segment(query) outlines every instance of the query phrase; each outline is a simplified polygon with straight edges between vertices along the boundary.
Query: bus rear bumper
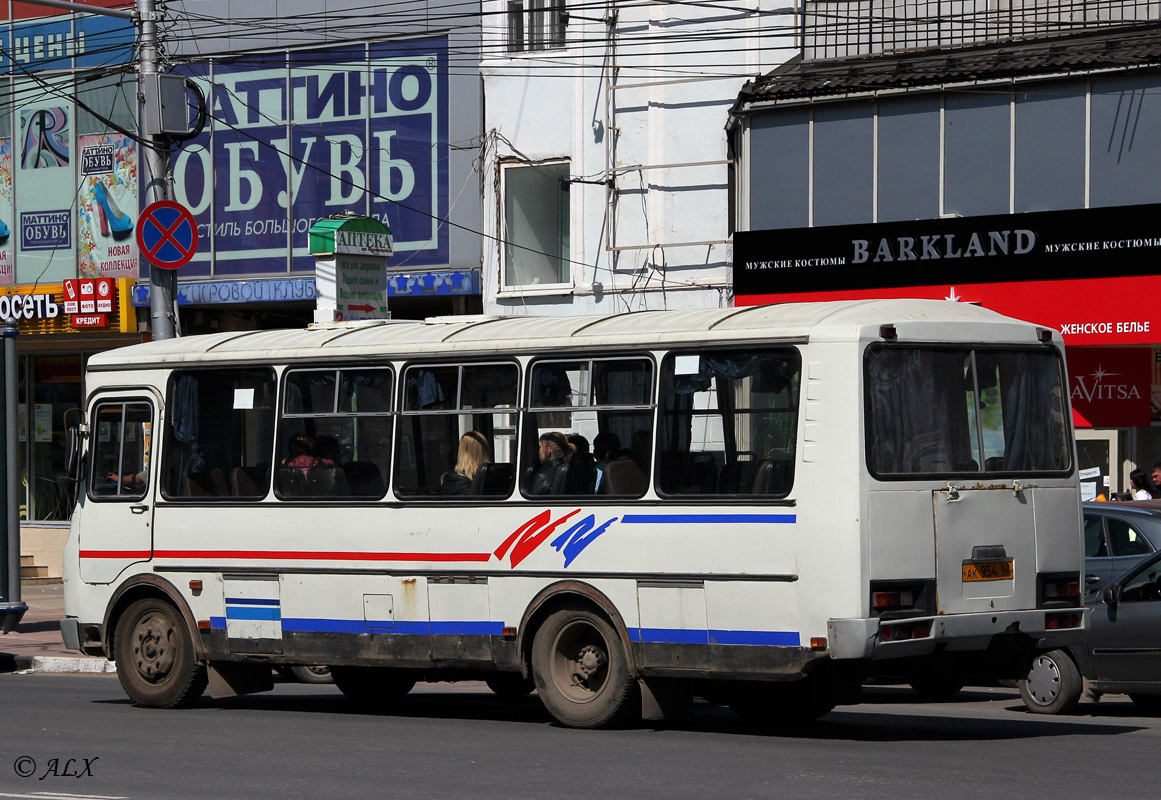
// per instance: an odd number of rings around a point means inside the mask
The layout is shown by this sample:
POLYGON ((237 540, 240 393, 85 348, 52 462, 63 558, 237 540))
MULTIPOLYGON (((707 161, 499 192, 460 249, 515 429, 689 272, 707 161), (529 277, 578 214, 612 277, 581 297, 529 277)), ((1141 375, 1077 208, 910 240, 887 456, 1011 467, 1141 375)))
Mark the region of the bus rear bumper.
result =
POLYGON ((68 617, 60 621, 62 640, 67 649, 83 652, 89 655, 101 656, 105 655, 102 643, 101 625, 96 623, 82 624, 79 619, 74 617, 68 617))
POLYGON ((887 620, 872 618, 836 619, 828 621, 828 646, 832 658, 881 660, 929 655, 938 652, 965 652, 989 650, 1007 639, 1024 638, 1037 652, 1077 644, 1083 639, 1085 608, 1064 608, 960 614, 887 620))

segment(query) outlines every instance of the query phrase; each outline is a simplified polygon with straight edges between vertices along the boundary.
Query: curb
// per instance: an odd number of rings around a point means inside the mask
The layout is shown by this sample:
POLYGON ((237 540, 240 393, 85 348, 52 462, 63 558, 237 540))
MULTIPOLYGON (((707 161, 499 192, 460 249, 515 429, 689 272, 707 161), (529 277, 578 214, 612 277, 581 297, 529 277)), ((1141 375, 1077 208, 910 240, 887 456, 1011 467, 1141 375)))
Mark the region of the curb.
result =
POLYGON ((102 658, 88 657, 60 657, 15 655, 0 653, 0 673, 25 672, 64 673, 113 673, 117 671, 114 663, 102 658))

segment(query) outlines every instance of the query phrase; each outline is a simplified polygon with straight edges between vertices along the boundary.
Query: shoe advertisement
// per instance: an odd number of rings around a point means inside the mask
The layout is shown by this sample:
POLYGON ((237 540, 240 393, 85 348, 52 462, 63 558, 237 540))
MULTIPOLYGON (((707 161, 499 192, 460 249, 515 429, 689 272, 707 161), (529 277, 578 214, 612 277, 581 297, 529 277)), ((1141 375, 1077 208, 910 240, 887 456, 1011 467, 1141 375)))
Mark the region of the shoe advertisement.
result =
POLYGON ((13 210, 12 138, 0 139, 0 286, 15 286, 15 277, 13 267, 13 256, 12 227, 14 223, 13 210))
POLYGON ((21 107, 18 114, 19 127, 14 148, 14 174, 15 196, 20 198, 13 234, 19 271, 17 284, 49 284, 75 276, 74 223, 77 188, 73 162, 75 152, 73 106, 53 97, 21 107))
POLYGON ((134 230, 139 213, 138 196, 138 156, 136 143, 120 134, 78 136, 81 165, 81 181, 78 203, 79 273, 81 277, 137 277, 139 271, 138 252, 134 230))

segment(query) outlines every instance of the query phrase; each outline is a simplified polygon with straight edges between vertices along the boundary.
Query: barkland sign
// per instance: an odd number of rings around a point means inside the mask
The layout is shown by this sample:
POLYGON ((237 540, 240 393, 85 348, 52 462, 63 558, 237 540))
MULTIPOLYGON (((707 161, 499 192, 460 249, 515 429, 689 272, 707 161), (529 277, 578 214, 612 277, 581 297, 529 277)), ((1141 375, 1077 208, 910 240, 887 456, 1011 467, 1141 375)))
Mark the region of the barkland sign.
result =
POLYGON ((1062 331, 1070 344, 1156 343, 1161 327, 1161 304, 1154 302, 1161 285, 1161 204, 875 224, 743 232, 735 233, 733 278, 738 305, 815 300, 899 297, 922 297, 977 303, 1005 314, 1041 323, 1062 331))

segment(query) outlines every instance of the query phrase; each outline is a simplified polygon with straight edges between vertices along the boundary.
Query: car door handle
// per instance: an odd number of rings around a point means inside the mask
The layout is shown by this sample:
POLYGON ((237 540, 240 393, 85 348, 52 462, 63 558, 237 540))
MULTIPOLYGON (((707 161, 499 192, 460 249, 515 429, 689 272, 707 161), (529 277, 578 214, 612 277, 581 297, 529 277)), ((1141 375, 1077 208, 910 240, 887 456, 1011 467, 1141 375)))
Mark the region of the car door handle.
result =
POLYGON ((1094 575, 1087 575, 1085 580, 1087 584, 1092 584, 1099 583, 1101 580, 1100 576, 1094 575))
POLYGON ((135 504, 130 506, 130 511, 134 514, 142 514, 146 512, 149 508, 148 504, 135 504))

